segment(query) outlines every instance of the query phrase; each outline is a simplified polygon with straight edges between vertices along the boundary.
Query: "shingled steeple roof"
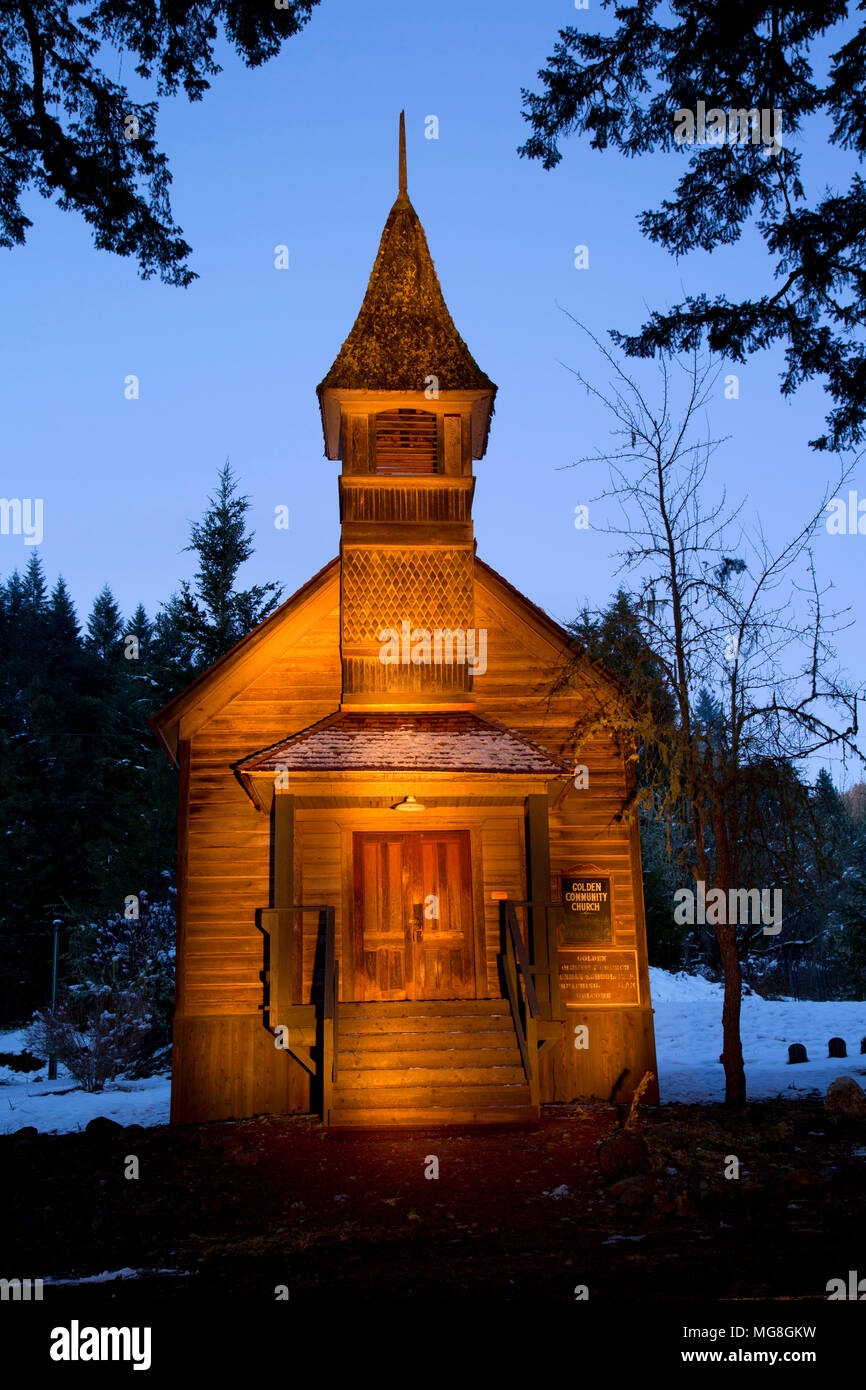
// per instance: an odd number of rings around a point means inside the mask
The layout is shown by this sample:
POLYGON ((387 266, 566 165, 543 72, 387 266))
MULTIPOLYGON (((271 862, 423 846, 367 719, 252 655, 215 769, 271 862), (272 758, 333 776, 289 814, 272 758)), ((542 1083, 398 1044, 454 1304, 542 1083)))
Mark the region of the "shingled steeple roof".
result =
POLYGON ((320 396, 325 389, 423 391, 427 377, 436 375, 440 390, 474 390, 496 392, 495 386, 477 364, 456 329, 443 296, 423 228, 406 190, 405 135, 404 116, 400 116, 399 192, 387 219, 361 310, 334 363, 317 389, 320 396))

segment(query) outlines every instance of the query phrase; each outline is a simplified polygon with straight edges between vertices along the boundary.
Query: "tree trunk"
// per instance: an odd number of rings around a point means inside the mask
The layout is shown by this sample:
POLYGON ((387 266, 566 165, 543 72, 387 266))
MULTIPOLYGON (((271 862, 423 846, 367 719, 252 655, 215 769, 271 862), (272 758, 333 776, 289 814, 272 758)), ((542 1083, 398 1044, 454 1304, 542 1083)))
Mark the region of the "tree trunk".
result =
MULTIPOLYGON (((724 983, 722 1022, 723 1028, 723 1044, 722 1059, 725 1071, 725 1103, 731 1107, 742 1107, 746 1100, 746 1086, 740 1028, 742 988, 742 973, 739 953, 736 923, 716 924, 715 928, 721 959, 724 983)), ((725 813, 724 793, 720 792, 718 782, 712 785, 710 817, 716 851, 716 872, 712 885, 723 890, 725 903, 730 904, 733 868, 729 828, 725 813)))
POLYGON ((718 925, 716 929, 724 977, 724 994, 722 1020, 723 1026, 723 1060, 725 1072, 725 1099, 727 1106, 740 1107, 746 1103, 746 1086, 740 1028, 742 977, 735 925, 718 925))

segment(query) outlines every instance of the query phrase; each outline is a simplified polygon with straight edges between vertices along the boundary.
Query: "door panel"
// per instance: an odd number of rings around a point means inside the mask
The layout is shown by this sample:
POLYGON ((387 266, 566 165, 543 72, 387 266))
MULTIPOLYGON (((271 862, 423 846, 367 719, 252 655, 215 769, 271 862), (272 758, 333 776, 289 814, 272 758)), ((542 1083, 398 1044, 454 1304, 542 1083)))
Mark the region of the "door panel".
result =
POLYGON ((416 999, 475 998, 475 984, 473 964, 473 924, 468 832, 434 833, 422 832, 412 837, 414 868, 412 880, 416 898, 413 904, 413 920, 416 925, 413 944, 413 975, 416 999))
POLYGON ((411 955, 411 925, 407 909, 408 869, 404 834, 389 835, 359 835, 355 837, 355 925, 356 941, 355 964, 361 999, 404 999, 413 997, 408 992, 411 955))
POLYGON ((475 997, 474 946, 469 837, 465 831, 356 833, 354 837, 354 916, 356 999, 454 999, 475 997))

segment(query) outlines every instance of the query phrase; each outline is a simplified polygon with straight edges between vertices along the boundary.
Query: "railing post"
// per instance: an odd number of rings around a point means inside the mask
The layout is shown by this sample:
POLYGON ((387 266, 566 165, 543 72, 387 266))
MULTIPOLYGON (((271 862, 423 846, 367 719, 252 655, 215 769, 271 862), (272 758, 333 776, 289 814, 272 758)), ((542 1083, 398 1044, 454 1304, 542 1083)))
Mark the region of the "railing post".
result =
POLYGON ((333 1085, 336 1074, 336 1063, 338 967, 335 957, 335 908, 327 905, 324 909, 325 917, 325 952, 324 975, 323 1025, 322 1083, 323 1123, 329 1125, 333 1094, 333 1085))
POLYGON ((550 868, 549 806, 547 794, 531 794, 526 799, 526 833, 528 884, 528 938, 532 944, 533 964, 542 972, 551 971, 550 976, 540 972, 537 982, 538 995, 545 1017, 551 1017, 551 989, 552 973, 556 964, 556 951, 552 950, 549 936, 550 868))
POLYGON ((537 1016, 540 1012, 540 1007, 526 946, 519 928, 514 904, 506 900, 505 904, 508 914, 508 924, 515 955, 523 977, 525 994, 528 1008, 537 1016))
POLYGON ((332 1087, 337 1071, 336 1051, 339 992, 339 969, 335 946, 335 906, 294 903, 260 910, 260 925, 270 938, 270 985, 269 1024, 272 1030, 282 1025, 289 1027, 289 1052, 314 1076, 321 1079, 323 1118, 327 1124, 332 1101, 332 1087), (296 917, 305 912, 315 912, 325 917, 325 964, 322 1002, 305 1004, 279 1003, 284 996, 274 984, 291 980, 291 957, 285 962, 283 955, 292 939, 296 917), (313 1061, 315 1050, 321 1048, 317 1061, 313 1061), (305 1056, 304 1048, 313 1049, 305 1056))
POLYGON ((334 968, 334 997, 333 1030, 332 1044, 333 1048, 332 1080, 336 1083, 338 1071, 339 1033, 338 1029, 339 1013, 339 962, 335 959, 334 968))
POLYGON ((335 953, 334 930, 334 907, 325 907, 325 950, 324 973, 324 1017, 333 1017, 334 1007, 334 959, 335 953))
POLYGON ((522 1061, 530 1092, 530 1101, 533 1106, 539 1105, 538 1038, 537 1019, 540 1009, 526 948, 519 927, 513 902, 506 900, 500 902, 500 923, 503 939, 501 959, 507 993, 522 1061), (518 971, 522 978, 525 1026, 521 1016, 518 971))
POLYGON ((332 1106, 333 1080, 333 1061, 334 1021, 332 1017, 324 1017, 323 1022, 323 1059, 322 1082, 322 1120, 325 1125, 330 1124, 330 1113, 332 1106))
POLYGON ((556 921, 557 904, 545 907, 545 922, 548 945, 549 971, 550 1017, 552 1021, 562 1021, 564 1017, 561 1001, 559 970, 559 954, 557 946, 556 921))
POLYGON ((514 1027, 522 1062, 527 1080, 531 1084, 532 1067, 520 1016, 519 995, 515 958, 508 914, 509 906, 506 901, 500 901, 499 907, 502 949, 499 957, 503 973, 506 992, 509 1002, 514 1027))
POLYGON ((531 1105, 539 1106, 539 1070, 538 1047, 538 1031, 537 1020, 531 1009, 526 1007, 526 1045, 530 1060, 530 1073, 529 1077, 530 1097, 531 1105))
POLYGON ((284 792, 275 794, 273 809, 273 869, 272 910, 268 923, 270 938, 269 983, 269 1017, 272 1028, 285 1023, 294 1000, 295 979, 302 963, 293 960, 295 928, 293 870, 294 848, 294 796, 284 792))

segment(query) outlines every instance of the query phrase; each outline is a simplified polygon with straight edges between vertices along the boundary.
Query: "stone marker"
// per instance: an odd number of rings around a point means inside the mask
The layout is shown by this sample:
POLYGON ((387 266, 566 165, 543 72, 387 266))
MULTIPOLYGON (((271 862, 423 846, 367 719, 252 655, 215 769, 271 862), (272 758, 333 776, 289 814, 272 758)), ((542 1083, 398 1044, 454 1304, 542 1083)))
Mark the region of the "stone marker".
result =
POLYGON ((789 1064, 804 1063, 808 1061, 807 1051, 804 1045, 800 1043, 794 1043, 789 1046, 788 1051, 788 1060, 789 1064))
POLYGON ((866 1093, 852 1077, 842 1076, 831 1082, 828 1087, 824 1103, 826 1111, 849 1118, 866 1119, 866 1093))
POLYGON ((85 1133, 99 1137, 112 1137, 121 1133, 123 1128, 118 1122, 103 1116, 96 1116, 88 1122, 85 1128, 85 1133))
POLYGON ((828 1057, 832 1058, 837 1057, 847 1057, 847 1049, 844 1039, 837 1037, 829 1039, 828 1050, 828 1057))

